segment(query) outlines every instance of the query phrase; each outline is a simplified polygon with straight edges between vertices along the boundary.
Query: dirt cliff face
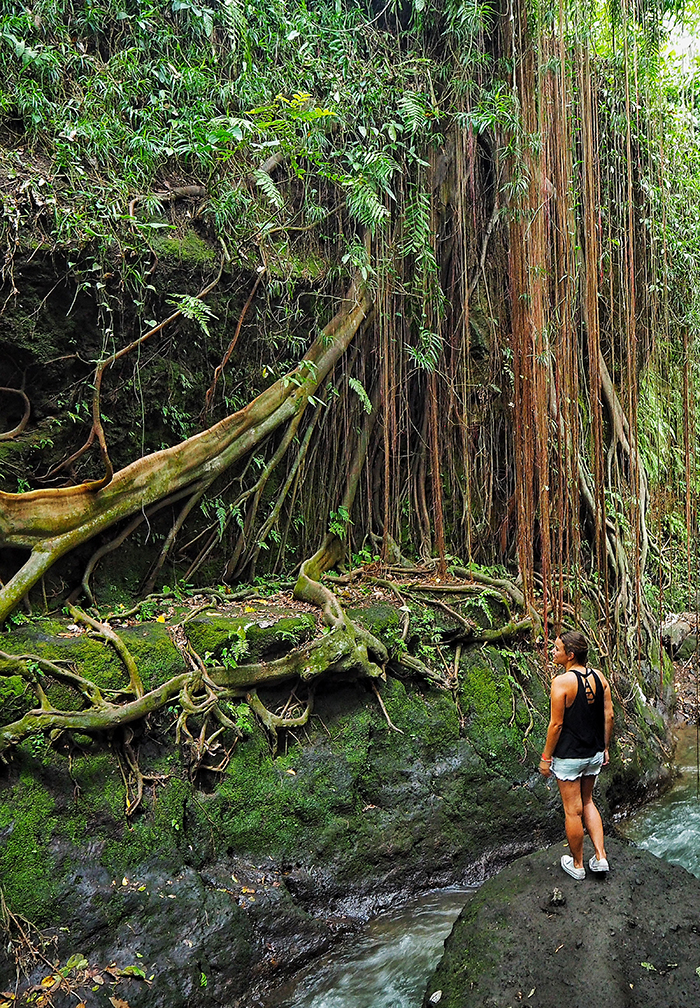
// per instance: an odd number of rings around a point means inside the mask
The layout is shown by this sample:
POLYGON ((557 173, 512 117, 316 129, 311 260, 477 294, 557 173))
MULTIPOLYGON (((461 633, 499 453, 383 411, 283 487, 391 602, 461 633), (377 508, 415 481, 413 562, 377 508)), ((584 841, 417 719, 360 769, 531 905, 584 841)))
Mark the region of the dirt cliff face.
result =
MULTIPOLYGON (((541 1008, 582 1007, 591 1003, 603 1008, 679 1008, 700 1003, 700 881, 681 867, 671 865, 644 851, 612 839, 606 845, 611 868, 608 875, 588 873, 585 880, 577 882, 560 870, 559 859, 567 849, 562 843, 519 859, 485 883, 467 904, 446 944, 445 954, 427 987, 424 1008, 504 1008, 521 1004, 541 1008)), ((593 851, 587 840, 584 864, 593 851)))

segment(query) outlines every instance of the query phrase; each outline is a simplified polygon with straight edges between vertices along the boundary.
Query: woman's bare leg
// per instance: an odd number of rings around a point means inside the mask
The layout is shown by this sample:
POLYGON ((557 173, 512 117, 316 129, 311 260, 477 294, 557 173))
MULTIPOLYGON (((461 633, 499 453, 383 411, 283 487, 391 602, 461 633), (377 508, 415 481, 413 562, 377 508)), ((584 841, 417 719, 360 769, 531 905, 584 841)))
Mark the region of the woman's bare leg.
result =
POLYGON ((583 804, 582 814, 584 823, 595 848, 595 855, 598 860, 606 859, 602 819, 592 797, 596 779, 595 775, 587 775, 581 779, 581 796, 583 804))
POLYGON ((565 828, 568 844, 576 868, 583 868, 583 818, 582 777, 573 781, 557 780, 563 804, 565 816, 565 828))

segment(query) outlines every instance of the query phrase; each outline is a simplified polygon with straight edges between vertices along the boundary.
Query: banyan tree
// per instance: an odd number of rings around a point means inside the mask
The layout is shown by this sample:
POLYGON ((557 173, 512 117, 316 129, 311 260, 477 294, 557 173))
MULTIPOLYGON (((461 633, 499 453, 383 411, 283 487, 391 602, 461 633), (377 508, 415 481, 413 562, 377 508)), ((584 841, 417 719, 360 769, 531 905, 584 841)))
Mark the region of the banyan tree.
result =
POLYGON ((352 660, 374 675, 383 647, 351 626, 322 575, 372 562, 502 586, 537 634, 586 610, 601 648, 629 661, 647 651, 667 596, 687 608, 693 572, 698 225, 695 86, 691 76, 671 78, 663 55, 670 9, 652 5, 451 0, 372 2, 174 4, 163 11, 134 2, 21 7, 4 0, 2 10, 2 414, 2 619, 19 607, 96 607, 124 593, 147 594, 167 583, 236 585, 265 577, 294 577, 300 597, 318 602, 352 660))

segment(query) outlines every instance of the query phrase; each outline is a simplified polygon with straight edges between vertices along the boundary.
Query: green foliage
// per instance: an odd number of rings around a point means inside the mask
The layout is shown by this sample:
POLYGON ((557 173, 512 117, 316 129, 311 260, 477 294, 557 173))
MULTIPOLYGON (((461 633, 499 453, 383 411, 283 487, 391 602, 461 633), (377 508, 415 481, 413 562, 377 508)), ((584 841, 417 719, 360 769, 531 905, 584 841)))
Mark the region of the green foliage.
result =
POLYGON ((337 536, 343 541, 347 532, 347 526, 352 523, 349 513, 346 507, 340 505, 336 511, 331 511, 329 518, 329 529, 330 533, 337 536))
POLYGON ((367 414, 371 414, 372 410, 372 406, 371 401, 364 387, 360 381, 354 377, 350 377, 348 380, 349 387, 353 389, 360 399, 360 401, 364 410, 367 414))
POLYGON ((209 321, 216 318, 211 308, 200 299, 194 296, 186 294, 175 295, 170 299, 170 303, 187 318, 195 321, 206 335, 209 335, 209 321))
POLYGON ((248 625, 238 626, 230 633, 229 638, 232 643, 228 646, 221 647, 220 653, 221 661, 224 667, 234 669, 238 667, 240 660, 249 654, 250 648, 250 644, 247 638, 247 633, 248 625))

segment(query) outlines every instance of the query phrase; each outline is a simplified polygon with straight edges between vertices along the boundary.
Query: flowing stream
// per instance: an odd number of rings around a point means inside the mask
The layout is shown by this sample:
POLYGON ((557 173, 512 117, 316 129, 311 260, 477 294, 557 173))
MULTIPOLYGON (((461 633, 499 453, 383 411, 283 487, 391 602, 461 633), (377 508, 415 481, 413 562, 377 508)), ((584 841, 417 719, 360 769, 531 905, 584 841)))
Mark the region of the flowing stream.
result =
POLYGON ((637 845, 648 850, 671 863, 681 865, 700 879, 700 800, 697 761, 698 757, 696 730, 687 728, 678 731, 675 761, 680 775, 668 791, 617 825, 619 831, 637 845))
MULTIPOLYGON (((300 973, 270 1001, 270 1008, 419 1008, 428 977, 442 954, 443 943, 473 889, 448 889, 426 894, 377 917, 365 929, 327 957, 317 961, 300 973)), ((619 824, 619 831, 639 846, 700 876, 700 802, 695 728, 679 730, 675 759, 680 775, 670 790, 619 824)))
POLYGON ((365 929, 327 957, 316 961, 306 970, 299 974, 269 1002, 272 1008, 420 1008, 428 976, 442 955, 443 943, 473 889, 447 889, 428 893, 379 916, 369 923, 365 929))

